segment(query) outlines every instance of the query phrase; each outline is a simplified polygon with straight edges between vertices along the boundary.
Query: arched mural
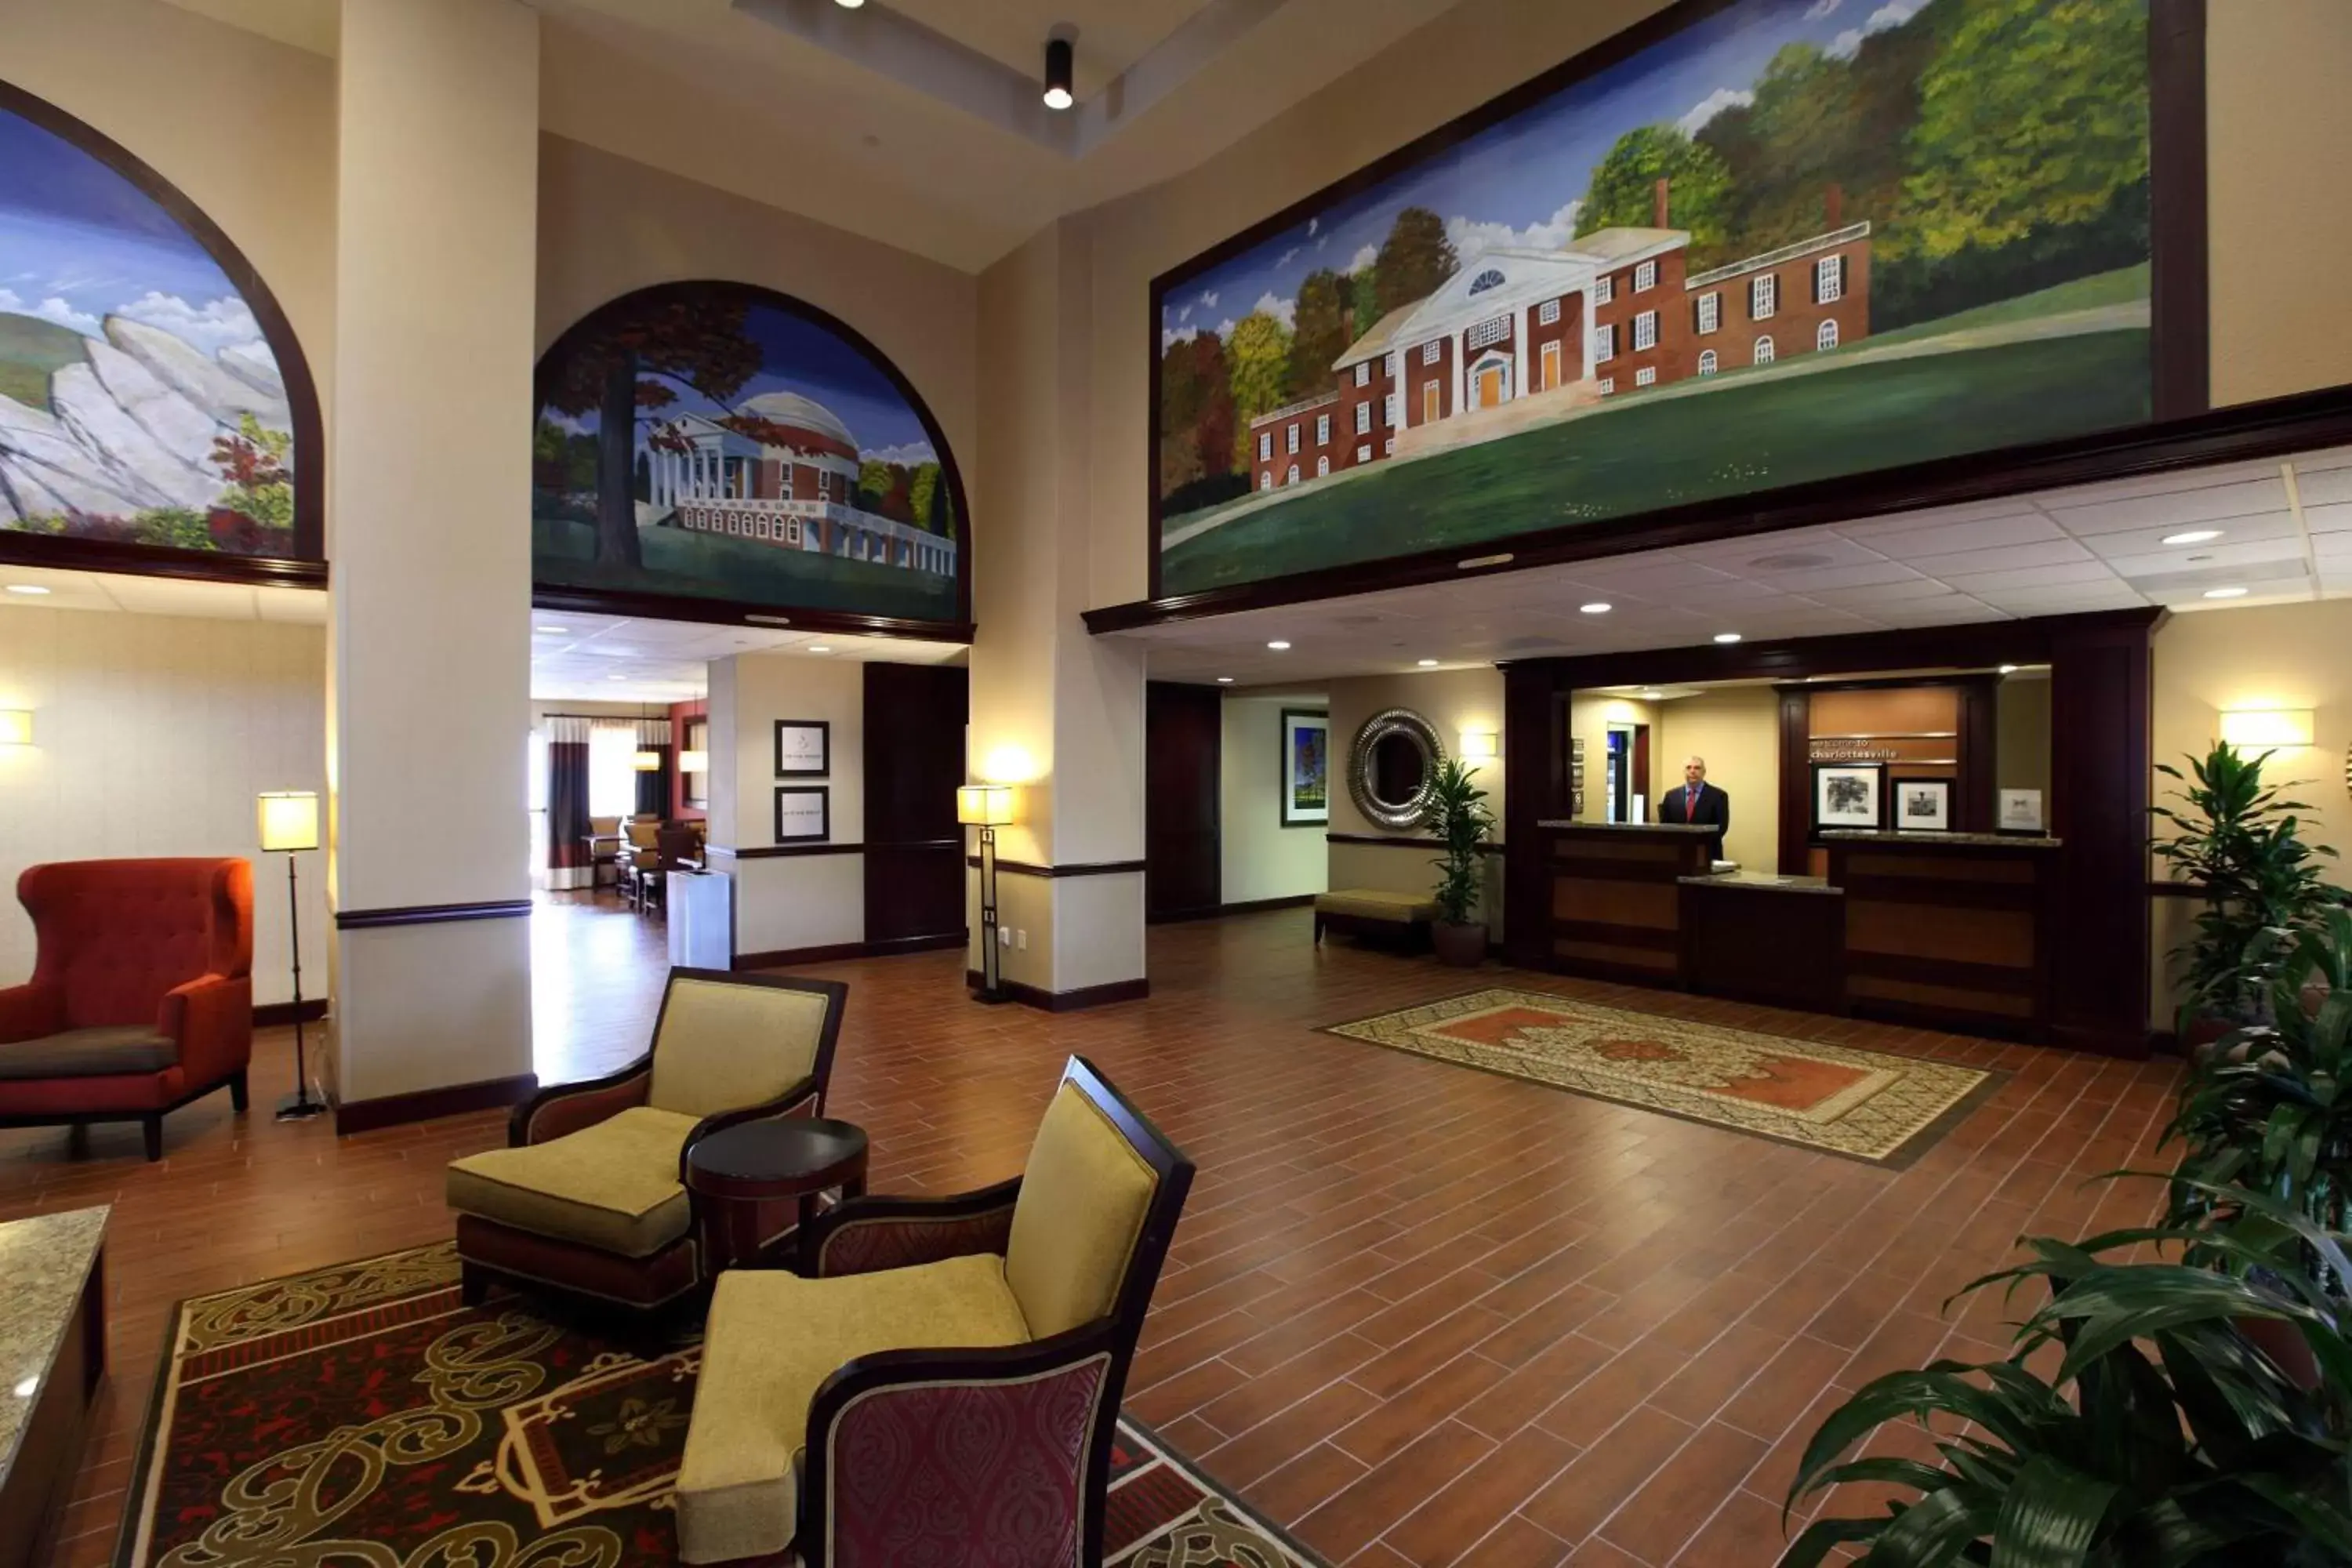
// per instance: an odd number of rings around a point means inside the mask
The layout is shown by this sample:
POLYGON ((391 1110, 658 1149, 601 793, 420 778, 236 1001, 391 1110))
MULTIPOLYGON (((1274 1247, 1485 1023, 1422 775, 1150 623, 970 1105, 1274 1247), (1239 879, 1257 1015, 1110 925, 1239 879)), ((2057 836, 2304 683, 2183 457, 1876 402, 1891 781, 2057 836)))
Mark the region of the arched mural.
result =
POLYGON ((241 253, 184 195, 130 153, 53 106, 0 83, 0 558, 57 565, 152 566, 183 574, 295 577, 272 564, 320 562, 319 414, 311 382, 284 316, 241 253))
POLYGON ((907 379, 868 342, 836 318, 780 293, 740 283, 700 281, 649 287, 608 302, 569 329, 541 360, 537 380, 532 507, 534 595, 540 605, 714 619, 779 619, 844 626, 919 623, 935 635, 954 635, 970 621, 968 514, 955 463, 936 421, 907 379))

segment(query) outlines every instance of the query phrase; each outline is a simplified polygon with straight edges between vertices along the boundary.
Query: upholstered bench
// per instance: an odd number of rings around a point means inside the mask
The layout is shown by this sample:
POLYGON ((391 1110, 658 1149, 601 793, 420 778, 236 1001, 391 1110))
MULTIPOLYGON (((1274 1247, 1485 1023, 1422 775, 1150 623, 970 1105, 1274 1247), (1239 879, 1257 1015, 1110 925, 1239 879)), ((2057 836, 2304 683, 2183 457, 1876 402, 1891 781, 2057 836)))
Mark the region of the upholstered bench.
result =
POLYGON ((1342 889, 1317 895, 1314 906, 1314 937, 1319 945, 1327 930, 1418 947, 1428 945, 1430 924, 1437 915, 1437 904, 1426 895, 1361 889, 1342 889))

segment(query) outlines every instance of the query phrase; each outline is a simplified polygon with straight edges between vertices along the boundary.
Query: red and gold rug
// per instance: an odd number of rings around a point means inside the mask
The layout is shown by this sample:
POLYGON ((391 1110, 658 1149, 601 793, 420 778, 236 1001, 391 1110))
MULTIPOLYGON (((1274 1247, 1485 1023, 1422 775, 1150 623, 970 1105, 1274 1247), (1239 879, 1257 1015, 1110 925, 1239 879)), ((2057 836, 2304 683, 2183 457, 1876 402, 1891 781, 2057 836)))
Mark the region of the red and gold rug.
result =
POLYGON ((2005 1075, 1937 1061, 1769 1035, 1608 1007, 1547 994, 1496 988, 1328 1027, 1332 1034, 1890 1167, 1911 1163, 1992 1092, 2005 1075))
MULTIPOLYGON (((625 1347, 533 1312, 526 1298, 496 1297, 478 1310, 460 1303, 454 1247, 445 1243, 188 1300, 177 1306, 117 1554, 117 1568, 666 1568, 676 1562, 671 1490, 690 1415, 700 1352, 690 1337, 668 1346, 625 1347)), ((1111 1464, 1105 1563, 1134 1568, 1319 1568, 1319 1562, 1201 1475, 1136 1421, 1121 1416, 1111 1464)))

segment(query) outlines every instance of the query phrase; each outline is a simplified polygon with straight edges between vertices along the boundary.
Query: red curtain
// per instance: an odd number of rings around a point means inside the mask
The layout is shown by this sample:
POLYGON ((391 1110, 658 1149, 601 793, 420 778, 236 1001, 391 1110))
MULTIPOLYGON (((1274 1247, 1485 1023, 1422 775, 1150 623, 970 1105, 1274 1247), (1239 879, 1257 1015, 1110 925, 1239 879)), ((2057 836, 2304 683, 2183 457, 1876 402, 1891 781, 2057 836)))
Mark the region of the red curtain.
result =
POLYGON ((555 718, 549 720, 548 777, 549 887, 557 889, 593 886, 593 869, 587 837, 590 831, 589 792, 589 722, 586 719, 555 718))

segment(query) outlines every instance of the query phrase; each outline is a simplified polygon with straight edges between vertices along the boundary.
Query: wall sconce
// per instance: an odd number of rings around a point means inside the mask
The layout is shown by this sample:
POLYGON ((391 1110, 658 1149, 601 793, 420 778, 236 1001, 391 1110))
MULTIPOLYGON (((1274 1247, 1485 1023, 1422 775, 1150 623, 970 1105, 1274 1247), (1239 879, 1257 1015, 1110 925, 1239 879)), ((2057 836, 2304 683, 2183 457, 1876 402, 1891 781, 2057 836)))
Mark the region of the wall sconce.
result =
POLYGON ((678 766, 680 773, 692 774, 707 773, 709 769, 709 759, 707 750, 688 750, 679 752, 678 766))
POLYGON ((0 745, 29 746, 33 744, 33 713, 29 710, 0 710, 0 745))
POLYGON ((2315 743, 2315 716, 2314 710, 2223 710, 2220 715, 2220 740, 2236 748, 2286 748, 2307 747, 2315 743))
POLYGON ((1498 735, 1496 731, 1465 731, 1460 732, 1460 754, 1465 763, 1473 764, 1492 761, 1499 755, 1498 735))

